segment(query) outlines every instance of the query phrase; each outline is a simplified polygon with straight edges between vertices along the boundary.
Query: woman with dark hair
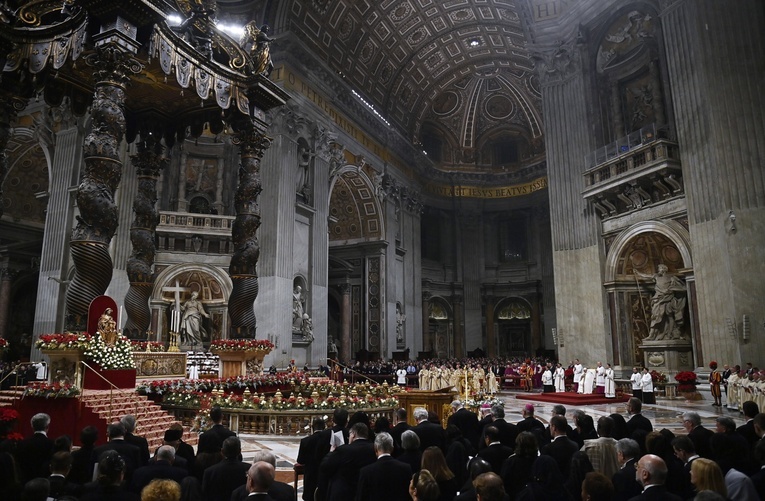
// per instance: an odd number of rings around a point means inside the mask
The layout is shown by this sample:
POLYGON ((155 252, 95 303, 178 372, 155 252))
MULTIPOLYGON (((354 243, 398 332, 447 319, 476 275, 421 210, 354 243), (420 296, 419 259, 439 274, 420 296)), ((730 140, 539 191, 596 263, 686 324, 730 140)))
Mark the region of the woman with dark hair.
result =
POLYGON ((650 432, 646 437, 645 444, 647 454, 653 454, 663 459, 667 468, 667 476, 664 485, 668 492, 682 497, 686 495, 688 475, 685 469, 683 462, 675 456, 671 443, 675 435, 668 430, 664 429, 663 430, 650 432))
POLYGON ((537 441, 533 433, 529 432, 521 432, 516 438, 516 442, 515 452, 503 462, 501 472, 501 476, 504 481, 506 493, 510 499, 515 499, 528 482, 532 481, 532 468, 538 457, 538 450, 537 441))
POLYGON ((574 501, 582 501, 582 484, 588 472, 595 471, 586 452, 578 451, 573 454, 570 465, 569 476, 565 483, 566 490, 574 501))
POLYGON ((421 470, 421 471, 414 473, 409 487, 409 493, 413 501, 438 501, 440 493, 438 485, 434 477, 428 470, 421 470))
POLYGON ((391 429, 390 422, 387 417, 381 416, 376 419, 373 429, 373 433, 376 435, 382 432, 389 433, 390 435, 391 429))
POLYGON ((422 455, 421 469, 429 471, 433 476, 437 483, 440 491, 439 501, 452 501, 456 495, 460 485, 458 484, 454 474, 448 467, 443 453, 439 447, 435 446, 431 446, 426 448, 422 455))
POLYGON ((563 481, 563 477, 555 461, 552 457, 545 455, 541 455, 535 461, 531 471, 532 475, 532 479, 518 495, 515 499, 518 501, 532 501, 545 500, 570 501, 571 497, 565 489, 563 481))
POLYGON ((628 429, 626 421, 622 415, 617 413, 613 413, 608 416, 614 421, 614 426, 612 434, 612 438, 618 441, 624 438, 630 438, 628 429))
POLYGON ((140 499, 138 495, 124 489, 122 485, 126 469, 126 463, 116 450, 107 450, 101 454, 98 460, 98 480, 85 485, 83 489, 83 494, 79 497, 80 501, 137 501, 140 499))
POLYGON ((353 414, 349 418, 347 427, 350 429, 353 425, 360 422, 365 424, 370 430, 372 429, 369 417, 367 413, 363 411, 358 411, 353 414))

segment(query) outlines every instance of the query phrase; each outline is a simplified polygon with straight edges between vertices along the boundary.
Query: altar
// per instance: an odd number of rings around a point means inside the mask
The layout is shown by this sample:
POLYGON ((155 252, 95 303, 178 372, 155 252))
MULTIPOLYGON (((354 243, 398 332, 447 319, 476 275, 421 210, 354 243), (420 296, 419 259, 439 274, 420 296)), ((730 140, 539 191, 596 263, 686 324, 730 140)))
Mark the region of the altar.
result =
POLYGON ((146 351, 144 352, 133 352, 133 357, 135 362, 137 378, 146 379, 186 379, 187 355, 185 352, 154 352, 146 351))

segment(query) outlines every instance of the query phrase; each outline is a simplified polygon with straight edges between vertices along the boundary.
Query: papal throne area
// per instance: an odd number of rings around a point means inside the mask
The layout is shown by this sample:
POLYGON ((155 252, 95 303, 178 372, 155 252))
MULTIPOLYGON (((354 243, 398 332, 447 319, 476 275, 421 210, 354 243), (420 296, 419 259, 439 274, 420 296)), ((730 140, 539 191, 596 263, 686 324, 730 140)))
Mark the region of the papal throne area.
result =
MULTIPOLYGON (((477 416, 496 405, 523 417, 528 403, 547 426, 555 403, 606 415, 622 412, 635 391, 633 374, 647 375, 658 402, 641 399, 653 422, 683 435, 681 413, 701 410, 706 424, 729 414, 743 425, 743 401, 762 401, 765 359, 765 283, 762 279, 765 238, 765 7, 755 0, 479 0, 453 1, 237 0, 5 0, 0 9, 0 410, 8 408, 20 434, 33 433, 32 415, 52 412, 51 435, 70 434, 79 448, 81 428, 92 424, 104 439, 113 420, 136 413, 153 455, 173 421, 191 447, 212 424, 210 410, 221 407, 225 426, 244 437, 245 458, 277 436, 295 440, 313 431, 318 416, 332 429, 336 407, 361 411, 394 425, 399 408, 414 428, 416 408, 427 407, 446 429, 456 400, 477 416)), ((303 497, 312 479, 284 465, 303 497)), ((300 466, 295 450, 286 449, 279 459, 300 466)))

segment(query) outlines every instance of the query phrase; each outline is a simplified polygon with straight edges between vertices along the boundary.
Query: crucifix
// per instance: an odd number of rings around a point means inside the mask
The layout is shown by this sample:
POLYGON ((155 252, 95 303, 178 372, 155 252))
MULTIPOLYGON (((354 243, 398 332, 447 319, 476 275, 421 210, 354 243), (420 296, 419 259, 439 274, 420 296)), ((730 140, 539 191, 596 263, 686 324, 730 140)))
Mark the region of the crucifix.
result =
POLYGON ((168 286, 162 288, 162 292, 170 292, 174 293, 174 307, 171 318, 171 323, 170 332, 178 333, 180 329, 180 292, 190 291, 191 289, 187 287, 181 287, 177 278, 174 287, 168 286))

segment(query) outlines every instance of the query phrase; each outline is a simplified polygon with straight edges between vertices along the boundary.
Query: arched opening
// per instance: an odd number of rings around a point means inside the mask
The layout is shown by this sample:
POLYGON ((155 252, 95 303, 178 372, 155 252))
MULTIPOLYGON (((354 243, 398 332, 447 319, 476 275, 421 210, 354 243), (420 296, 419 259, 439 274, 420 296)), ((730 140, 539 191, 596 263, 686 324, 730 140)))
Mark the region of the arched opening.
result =
POLYGON ((438 297, 431 298, 427 306, 428 318, 428 326, 425 345, 430 351, 432 357, 443 358, 448 358, 454 356, 454 339, 453 316, 453 308, 445 299, 438 297))
POLYGON ((395 332, 390 337, 385 328, 386 312, 384 270, 387 244, 384 240, 384 222, 380 202, 375 193, 371 179, 374 173, 371 167, 361 168, 350 164, 339 170, 333 179, 329 204, 330 221, 329 226, 329 281, 341 289, 340 315, 341 335, 338 344, 341 360, 348 361, 352 358, 364 360, 390 356, 390 352, 395 348, 395 332))
POLYGON ((626 230, 615 239, 609 250, 606 263, 605 284, 610 315, 613 356, 615 362, 626 369, 636 365, 652 365, 646 359, 657 360, 656 370, 664 366, 667 357, 646 357, 646 345, 654 341, 671 342, 688 346, 687 350, 680 353, 675 364, 690 368, 694 367, 693 358, 701 359, 698 328, 694 321, 696 308, 695 289, 695 278, 689 249, 687 232, 682 226, 672 223, 651 221, 638 224, 626 230))
POLYGON ((496 307, 496 315, 498 347, 498 355, 506 357, 525 356, 529 353, 533 352, 531 331, 532 317, 532 312, 530 304, 522 298, 514 297, 502 300, 496 307))

